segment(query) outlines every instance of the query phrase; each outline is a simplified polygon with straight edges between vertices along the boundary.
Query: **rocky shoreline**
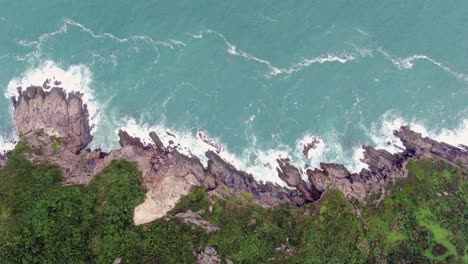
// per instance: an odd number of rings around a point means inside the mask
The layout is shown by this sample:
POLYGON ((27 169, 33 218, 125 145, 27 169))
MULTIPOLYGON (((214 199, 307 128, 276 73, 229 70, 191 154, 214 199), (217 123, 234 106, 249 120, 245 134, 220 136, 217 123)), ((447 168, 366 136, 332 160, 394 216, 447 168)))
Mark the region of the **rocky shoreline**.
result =
MULTIPOLYGON (((204 186, 210 196, 222 197, 252 193, 255 202, 264 206, 275 206, 283 202, 298 206, 318 200, 327 188, 340 189, 348 199, 353 197, 363 201, 369 194, 385 195, 384 184, 392 179, 406 176, 406 163, 411 159, 419 159, 429 157, 435 157, 468 171, 468 147, 464 146, 457 147, 426 138, 406 127, 402 127, 393 134, 401 140, 405 148, 402 152, 395 154, 369 146, 363 146, 364 152, 363 162, 369 166, 358 173, 350 173, 343 165, 334 163, 320 163, 320 169, 298 168, 288 159, 278 159, 277 175, 291 188, 284 187, 268 182, 259 182, 250 174, 237 169, 231 164, 222 159, 217 152, 207 151, 208 166, 204 167, 198 158, 186 156, 178 151, 178 147, 161 141, 156 133, 151 132, 150 136, 154 143, 145 145, 139 138, 133 137, 121 130, 118 134, 121 148, 107 153, 99 149, 91 150, 86 148, 92 140, 88 111, 79 94, 73 93, 66 94, 61 88, 45 89, 39 86, 32 86, 24 90, 18 88, 19 98, 12 98, 14 109, 14 124, 21 141, 35 150, 25 156, 31 162, 47 162, 63 168, 64 184, 87 184, 95 176, 104 170, 113 160, 121 159, 137 163, 143 178, 143 184, 147 191, 145 202, 135 208, 134 217, 135 224, 144 224, 165 216, 176 204, 182 196, 187 195, 193 186, 204 186), (302 175, 307 175, 309 182, 304 181, 302 175)), ((0 157, 0 168, 4 163, 5 157, 0 157)), ((305 153, 314 146, 304 146, 305 153)))

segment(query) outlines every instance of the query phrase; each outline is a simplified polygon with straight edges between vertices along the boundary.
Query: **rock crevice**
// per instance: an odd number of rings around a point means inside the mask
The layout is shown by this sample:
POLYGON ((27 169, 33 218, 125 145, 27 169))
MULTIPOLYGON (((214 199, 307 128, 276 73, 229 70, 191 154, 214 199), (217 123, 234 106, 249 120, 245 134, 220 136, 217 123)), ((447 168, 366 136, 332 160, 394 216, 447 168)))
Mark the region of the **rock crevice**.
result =
POLYGON ((85 149, 92 139, 90 131, 88 111, 79 94, 66 94, 61 88, 53 88, 49 91, 44 91, 42 87, 29 87, 24 91, 19 87, 19 98, 12 98, 14 109, 14 123, 21 140, 33 148, 40 149, 40 154, 30 153, 25 156, 32 162, 48 162, 62 167, 66 184, 86 184, 109 165, 113 160, 121 159, 136 163, 142 175, 142 183, 147 190, 145 202, 135 208, 134 219, 135 224, 144 224, 164 216, 173 208, 183 195, 187 195, 193 186, 204 186, 209 196, 221 197, 251 193, 255 202, 265 206, 275 206, 281 203, 287 203, 298 206, 318 200, 323 192, 328 188, 340 189, 348 198, 354 197, 362 200, 371 193, 379 193, 386 180, 406 176, 405 164, 410 159, 418 159, 426 157, 437 157, 468 170, 468 151, 466 147, 459 148, 421 136, 407 127, 403 127, 394 132, 406 148, 400 153, 394 154, 365 145, 363 162, 369 166, 358 173, 350 173, 343 165, 334 163, 320 163, 320 169, 306 168, 305 172, 297 167, 288 159, 278 159, 278 175, 290 188, 283 187, 272 183, 258 181, 249 173, 239 170, 221 158, 218 152, 207 151, 208 164, 205 168, 198 158, 186 156, 178 151, 178 147, 173 144, 164 144, 155 132, 149 134, 154 143, 146 145, 137 137, 133 137, 123 130, 119 131, 118 135, 121 148, 106 154, 99 149, 93 150, 85 149), (307 177, 308 183, 303 179, 307 177))

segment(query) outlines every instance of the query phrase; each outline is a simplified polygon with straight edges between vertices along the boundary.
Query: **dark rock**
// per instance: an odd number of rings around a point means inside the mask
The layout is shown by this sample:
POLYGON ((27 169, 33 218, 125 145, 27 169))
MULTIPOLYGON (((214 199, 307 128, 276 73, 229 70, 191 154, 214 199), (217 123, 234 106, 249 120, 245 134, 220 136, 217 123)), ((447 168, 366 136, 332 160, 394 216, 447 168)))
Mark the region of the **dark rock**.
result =
POLYGON ((420 133, 415 132, 405 126, 401 126, 400 130, 394 131, 394 135, 398 137, 406 148, 405 152, 408 156, 413 157, 419 158, 424 157, 436 157, 441 158, 457 166, 461 165, 464 169, 468 170, 468 150, 464 147, 458 148, 442 142, 438 142, 434 140, 427 137, 423 138, 420 133))
POLYGON ((49 86, 50 82, 50 79, 46 79, 43 84, 42 87, 44 90, 47 90, 51 88, 50 84, 49 86))
POLYGON ((277 159, 280 168, 277 168, 278 176, 284 181, 291 187, 297 188, 303 194, 306 201, 312 201, 320 199, 320 192, 313 186, 309 189, 306 183, 302 178, 302 174, 298 168, 291 164, 289 159, 277 159))
MULTIPOLYGON (((14 109, 14 123, 18 133, 26 144, 40 148, 44 154, 29 154, 28 159, 34 162, 47 162, 63 168, 66 183, 86 184, 114 160, 123 159, 136 163, 143 176, 143 184, 148 191, 144 204, 137 206, 134 216, 135 224, 147 223, 162 217, 173 208, 181 196, 189 194, 191 188, 195 186, 206 186, 209 196, 238 195, 248 192, 254 194, 254 202, 267 206, 275 206, 282 202, 301 206, 307 202, 316 201, 327 187, 339 189, 348 197, 354 197, 363 200, 368 194, 382 192, 382 187, 388 179, 407 176, 405 165, 408 160, 429 157, 439 158, 468 171, 468 151, 466 146, 457 147, 426 138, 406 127, 402 127, 394 133, 401 141, 405 147, 403 152, 394 154, 365 145, 363 161, 369 166, 358 173, 350 173, 343 165, 334 163, 321 163, 320 169, 305 168, 310 184, 309 186, 302 178, 302 171, 296 167, 287 159, 278 159, 278 174, 292 189, 279 186, 270 182, 265 183, 256 181, 253 175, 237 169, 231 164, 222 159, 216 152, 210 151, 206 153, 208 160, 208 167, 204 168, 199 159, 182 154, 174 146, 174 141, 166 148, 154 132, 149 134, 158 148, 144 145, 138 137, 131 137, 126 131, 118 131, 119 141, 122 148, 105 154, 99 150, 85 150, 91 139, 87 105, 82 103, 81 94, 73 93, 66 94, 62 88, 53 88, 46 92, 43 87, 32 86, 24 90, 18 86, 19 97, 12 98, 14 109), (52 151, 51 144, 60 141, 59 151, 52 151)), ((304 149, 305 156, 313 146, 309 144, 304 149)), ((5 157, 0 155, 0 167, 4 164, 5 157)), ((165 132, 174 137, 173 133, 165 132)))
POLYGON ((350 176, 350 172, 343 166, 345 165, 334 163, 320 163, 320 165, 321 169, 329 175, 334 175, 334 177, 342 178, 346 178, 350 176))
POLYGON ((175 138, 176 138, 176 135, 172 133, 171 133, 168 131, 166 131, 167 135, 171 136, 175 138))
POLYGON ((164 148, 164 144, 163 143, 155 132, 150 132, 149 135, 150 137, 158 148, 164 148))
POLYGON ((140 138, 131 136, 126 132, 122 130, 119 130, 118 134, 119 138, 119 143, 122 148, 127 146, 131 146, 142 149, 146 147, 145 146, 141 141, 140 138))
POLYGON ((286 188, 275 185, 270 182, 262 183, 257 182, 251 174, 238 170, 231 164, 225 161, 216 153, 212 151, 208 151, 205 155, 209 158, 207 170, 210 174, 214 176, 218 185, 224 185, 230 188, 234 194, 241 194, 247 192, 249 192, 253 194, 259 203, 266 203, 277 204, 281 201, 288 202, 294 204, 303 204, 305 197, 294 197, 292 191, 286 188))
POLYGON ((308 158, 308 154, 311 149, 315 149, 316 148, 318 143, 320 143, 321 142, 317 139, 315 137, 312 142, 306 143, 303 148, 303 155, 307 158, 308 158))

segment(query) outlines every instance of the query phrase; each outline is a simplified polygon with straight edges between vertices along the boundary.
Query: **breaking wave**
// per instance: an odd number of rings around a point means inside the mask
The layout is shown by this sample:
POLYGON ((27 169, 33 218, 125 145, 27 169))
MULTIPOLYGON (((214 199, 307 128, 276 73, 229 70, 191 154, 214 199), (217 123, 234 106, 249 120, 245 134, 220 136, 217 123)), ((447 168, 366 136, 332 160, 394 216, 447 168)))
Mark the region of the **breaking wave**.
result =
POLYGON ((42 63, 36 67, 32 67, 13 79, 9 82, 5 94, 6 98, 17 97, 18 95, 18 87, 25 89, 30 86, 42 86, 46 80, 50 80, 50 86, 58 86, 68 93, 75 92, 82 94, 83 103, 87 104, 89 113, 91 126, 97 126, 99 122, 99 105, 95 99, 93 89, 91 88, 92 82, 92 71, 85 65, 73 65, 62 68, 54 62, 49 60, 42 63), (57 85, 53 84, 57 81, 57 85))

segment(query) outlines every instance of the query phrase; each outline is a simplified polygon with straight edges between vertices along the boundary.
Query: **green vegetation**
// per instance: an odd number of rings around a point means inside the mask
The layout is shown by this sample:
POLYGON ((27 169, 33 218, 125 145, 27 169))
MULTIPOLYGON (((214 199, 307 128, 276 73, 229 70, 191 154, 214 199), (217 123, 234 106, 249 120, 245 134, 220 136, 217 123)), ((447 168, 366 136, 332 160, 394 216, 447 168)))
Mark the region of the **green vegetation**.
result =
POLYGON ((207 246, 213 246, 222 258, 238 263, 397 263, 405 262, 420 263, 468 263, 467 196, 467 173, 440 161, 433 160, 413 161, 408 164, 409 177, 388 185, 385 189, 393 191, 377 206, 371 198, 365 205, 355 201, 349 203, 340 191, 328 190, 319 202, 302 208, 292 208, 283 204, 275 209, 267 209, 253 203, 253 195, 249 193, 227 199, 208 198, 205 188, 193 188, 192 192, 182 199, 166 218, 146 225, 134 226, 132 221, 134 207, 144 201, 145 191, 141 186, 141 177, 135 165, 122 161, 115 161, 87 186, 61 186, 61 172, 55 167, 48 165, 32 165, 22 157, 22 153, 34 151, 20 143, 0 173, 0 263, 104 263, 110 263, 119 256, 127 263, 193 263, 197 259, 192 252, 200 252, 207 246), (219 232, 209 234, 198 227, 184 224, 172 216, 189 209, 195 211, 204 210, 202 217, 220 228, 219 232))
POLYGON ((59 145, 60 147, 60 142, 58 141, 53 141, 51 145, 51 149, 53 150, 53 154, 56 154, 58 150, 59 145))
POLYGON ((422 262, 461 263, 467 263, 468 243, 468 230, 467 226, 468 211, 467 202, 468 182, 463 178, 467 177, 467 171, 463 172, 441 161, 433 160, 424 160, 422 161, 411 161, 408 165, 409 174, 408 178, 398 180, 392 188, 393 192, 378 206, 367 206, 364 211, 363 217, 369 226, 368 230, 371 243, 374 247, 372 254, 372 258, 379 260, 388 255, 391 261, 409 260, 422 262))

